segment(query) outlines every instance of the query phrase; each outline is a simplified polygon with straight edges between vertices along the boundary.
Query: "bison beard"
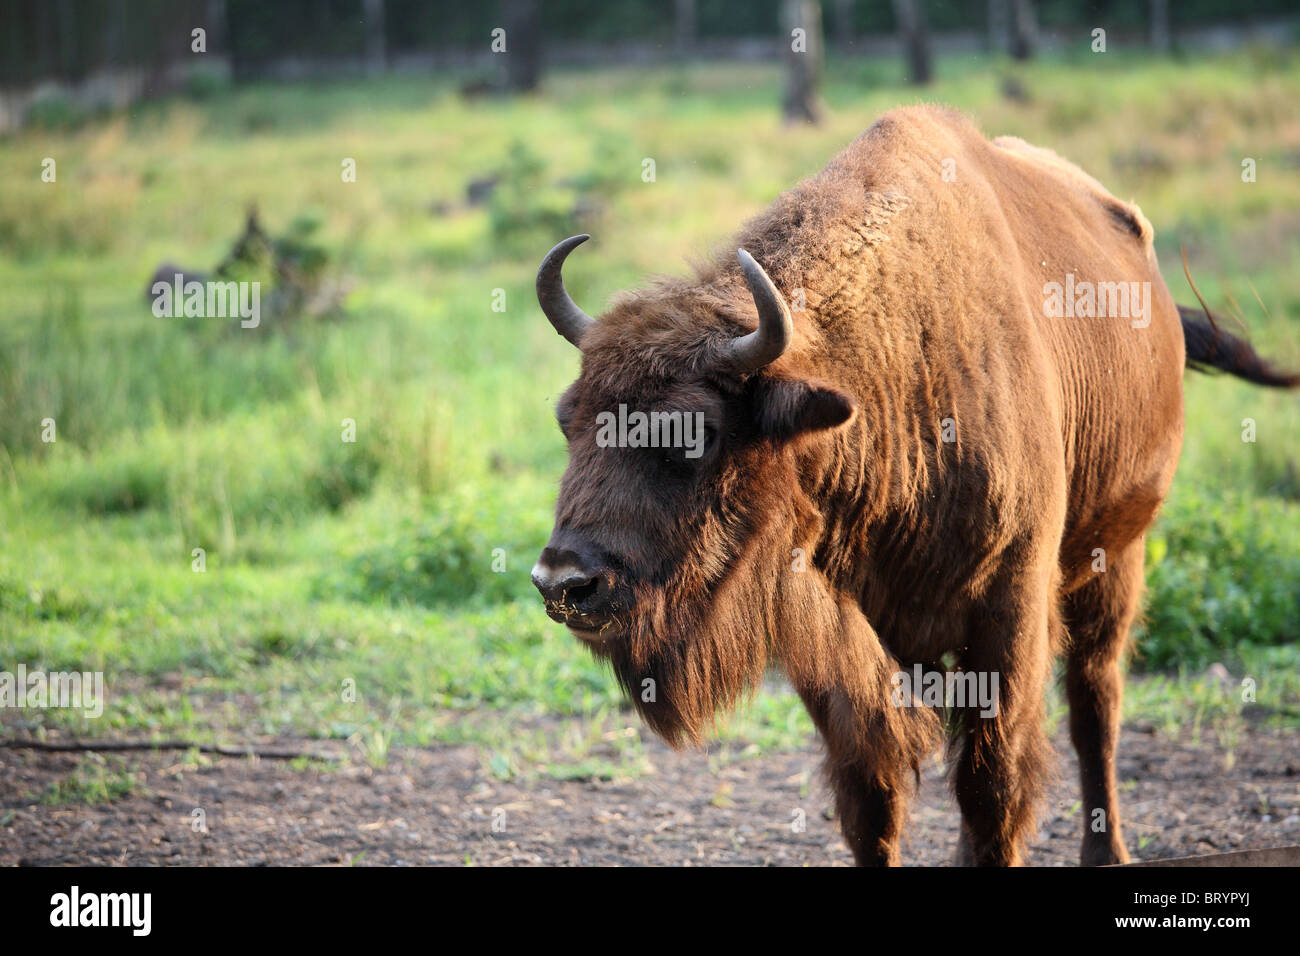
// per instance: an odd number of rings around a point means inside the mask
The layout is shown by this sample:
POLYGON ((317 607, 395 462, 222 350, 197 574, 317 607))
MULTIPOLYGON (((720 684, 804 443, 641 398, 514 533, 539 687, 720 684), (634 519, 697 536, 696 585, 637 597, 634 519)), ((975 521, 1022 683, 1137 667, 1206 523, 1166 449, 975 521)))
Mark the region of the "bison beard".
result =
POLYGON ((1183 439, 1181 379, 1185 361, 1274 387, 1298 384, 1213 323, 1175 305, 1158 271, 1150 227, 1140 211, 1058 156, 1015 139, 986 140, 957 113, 917 106, 889 113, 815 177, 783 195, 740 233, 744 249, 703 265, 695 282, 664 281, 621 299, 597 322, 565 292, 560 267, 585 235, 557 244, 538 270, 538 300, 555 329, 583 353, 582 374, 556 407, 570 452, 553 534, 532 575, 552 617, 568 624, 612 669, 646 723, 675 746, 703 739, 718 712, 737 704, 777 664, 799 693, 823 740, 843 833, 859 864, 897 864, 908 795, 948 721, 952 787, 963 815, 958 862, 987 865, 1018 864, 1052 752, 1043 732, 1044 695, 1053 657, 1063 656, 1072 741, 1079 756, 1085 864, 1124 862, 1115 773, 1123 657, 1143 585, 1144 536, 1169 488, 1183 439), (658 460, 641 450, 596 447, 595 418, 620 404, 645 409, 704 410, 715 435, 697 461, 658 460), (1001 678, 995 714, 961 701, 948 713, 890 702, 891 675, 917 665, 936 669, 950 655, 961 670, 1001 678), (1124 318, 1073 319, 1043 313, 1043 291, 1069 274, 1086 283, 1149 283, 1152 307, 1139 326, 1124 318), (793 315, 786 300, 797 289, 807 308, 793 315), (940 177, 950 159, 958 179, 940 177))
MULTIPOLYGON (((920 758, 939 741, 939 721, 924 708, 887 708, 883 692, 901 666, 865 628, 855 634, 853 624, 861 612, 835 604, 815 568, 791 573, 789 558, 781 551, 756 547, 730 561, 727 575, 712 589, 703 581, 679 577, 666 586, 637 585, 637 614, 624 639, 595 647, 596 654, 610 662, 619 681, 645 721, 673 747, 700 741, 713 726, 717 714, 736 704, 758 685, 770 663, 781 662, 799 687, 845 687, 850 692, 841 701, 818 697, 817 706, 866 746, 909 754, 908 764, 918 771, 920 758), (869 717, 885 711, 892 719, 882 723, 870 722, 869 717)), ((754 520, 764 511, 775 518, 763 528, 745 535, 751 540, 801 540, 794 527, 774 527, 786 517, 776 502, 753 501, 754 520)))
MULTIPOLYGON (((874 859, 895 863, 907 796, 919 780, 921 759, 936 748, 942 739, 939 715, 923 707, 890 707, 885 694, 901 665, 877 641, 856 607, 835 602, 814 568, 791 573, 789 558, 781 551, 755 549, 732 560, 730 573, 714 588, 696 592, 703 582, 676 581, 667 587, 638 587, 636 606, 642 611, 623 640, 595 647, 597 656, 608 660, 630 700, 650 727, 674 747, 701 740, 720 713, 734 705, 760 683, 769 663, 780 662, 798 688, 841 688, 841 691, 804 690, 805 703, 828 747, 826 770, 836 790, 846 840, 874 859), (896 813, 881 813, 879 807, 855 803, 863 783, 895 804, 896 813), (891 826, 876 833, 871 826, 874 818, 889 819, 891 826)), ((772 521, 748 540, 803 540, 793 527, 774 527, 772 521)), ((759 501, 753 511, 784 518, 777 501, 759 501)), ((812 516, 807 506, 794 510, 812 516)))

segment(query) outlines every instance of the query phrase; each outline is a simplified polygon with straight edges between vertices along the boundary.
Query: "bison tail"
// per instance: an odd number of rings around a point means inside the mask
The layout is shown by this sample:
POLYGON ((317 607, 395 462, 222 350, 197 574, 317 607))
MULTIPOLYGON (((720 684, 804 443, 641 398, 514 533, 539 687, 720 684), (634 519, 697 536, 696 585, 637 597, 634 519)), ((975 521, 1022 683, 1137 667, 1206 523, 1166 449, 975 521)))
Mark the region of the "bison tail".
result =
POLYGON ((1178 309, 1185 338, 1187 366, 1203 372, 1222 371, 1258 385, 1283 388, 1294 388, 1300 385, 1300 374, 1280 370, 1258 355, 1249 343, 1222 330, 1213 313, 1179 305, 1178 309))

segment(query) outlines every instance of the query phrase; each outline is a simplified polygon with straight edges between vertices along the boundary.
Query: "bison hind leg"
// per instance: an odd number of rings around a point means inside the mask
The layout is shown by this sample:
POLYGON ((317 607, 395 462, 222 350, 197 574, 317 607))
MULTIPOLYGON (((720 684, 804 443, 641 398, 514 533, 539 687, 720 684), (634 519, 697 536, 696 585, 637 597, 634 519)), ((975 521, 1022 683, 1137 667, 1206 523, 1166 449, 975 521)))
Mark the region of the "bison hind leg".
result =
POLYGON ((1103 865, 1128 862, 1120 826, 1115 765, 1119 733, 1122 692, 1121 658, 1127 645, 1130 626, 1137 612, 1143 585, 1144 538, 1140 536, 1110 560, 1108 569, 1066 597, 1066 613, 1071 638, 1066 656, 1066 687, 1069 705, 1071 738, 1079 759, 1084 828, 1081 858, 1082 865, 1103 865))

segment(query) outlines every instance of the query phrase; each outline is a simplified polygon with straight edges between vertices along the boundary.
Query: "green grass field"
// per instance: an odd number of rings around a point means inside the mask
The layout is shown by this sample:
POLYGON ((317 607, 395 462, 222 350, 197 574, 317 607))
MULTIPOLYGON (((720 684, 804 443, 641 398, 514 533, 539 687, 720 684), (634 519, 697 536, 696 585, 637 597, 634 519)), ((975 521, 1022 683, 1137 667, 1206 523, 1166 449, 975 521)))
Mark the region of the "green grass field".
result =
MULTIPOLYGON (((56 710, 5 717, 83 734, 186 734, 200 739, 286 733, 354 739, 378 762, 392 745, 476 741, 495 773, 603 774, 590 752, 605 730, 627 724, 612 678, 540 610, 527 573, 546 536, 564 451, 551 406, 577 369, 577 353, 558 338, 536 309, 531 282, 540 257, 558 238, 584 229, 596 235, 565 271, 570 291, 592 311, 652 273, 679 273, 795 181, 813 172, 888 107, 917 100, 894 64, 831 62, 825 125, 812 130, 780 126, 778 69, 739 65, 554 72, 541 98, 464 101, 453 78, 255 86, 153 103, 127 114, 29 129, 0 147, 0 669, 105 670, 110 704, 97 722, 56 710), (143 297, 148 278, 163 260, 210 271, 226 253, 253 201, 272 234, 305 220, 350 293, 341 314, 265 320, 253 331, 232 320, 155 318, 143 297), (503 177, 487 205, 466 205, 466 184, 494 172, 503 177), (43 158, 56 160, 57 182, 40 181, 43 158), (57 441, 42 441, 43 420, 54 419, 57 441), (206 551, 206 572, 193 571, 194 548, 206 551), (341 179, 346 158, 356 160, 356 182, 341 179), (356 442, 343 442, 344 419, 355 421, 356 442)), ((925 98, 967 109, 988 134, 1013 133, 1070 157, 1148 215, 1168 282, 1180 301, 1195 302, 1181 273, 1180 244, 1208 301, 1242 316, 1260 351, 1300 366, 1300 64, 1291 53, 1249 53, 1176 62, 1109 54, 1041 63, 1019 73, 1028 103, 1002 96, 1003 67, 981 59, 946 59, 925 98), (1256 160, 1257 182, 1242 182, 1242 159, 1256 160)), ((1149 549, 1150 603, 1138 644, 1128 710, 1171 728, 1256 717, 1300 724, 1300 398, 1189 374, 1184 465, 1149 549), (1257 683, 1257 703, 1210 691, 1201 673, 1214 661, 1257 683), (1256 442, 1242 442, 1245 418, 1255 420, 1256 442)), ((812 729, 792 695, 774 688, 723 729, 741 749, 802 742, 812 729)), ((627 767, 636 765, 640 738, 621 737, 627 767)))

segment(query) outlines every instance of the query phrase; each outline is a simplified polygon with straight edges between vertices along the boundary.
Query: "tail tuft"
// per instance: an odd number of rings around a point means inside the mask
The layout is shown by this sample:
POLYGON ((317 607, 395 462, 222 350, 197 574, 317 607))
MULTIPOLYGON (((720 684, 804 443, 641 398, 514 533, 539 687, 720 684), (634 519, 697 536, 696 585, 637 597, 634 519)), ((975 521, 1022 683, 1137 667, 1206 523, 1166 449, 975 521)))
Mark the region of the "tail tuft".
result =
POLYGON ((1268 387, 1293 388, 1300 386, 1300 374, 1279 370, 1258 355, 1249 343, 1223 331, 1212 313, 1180 305, 1178 308, 1185 337, 1187 366, 1203 372, 1222 371, 1250 382, 1268 387))

